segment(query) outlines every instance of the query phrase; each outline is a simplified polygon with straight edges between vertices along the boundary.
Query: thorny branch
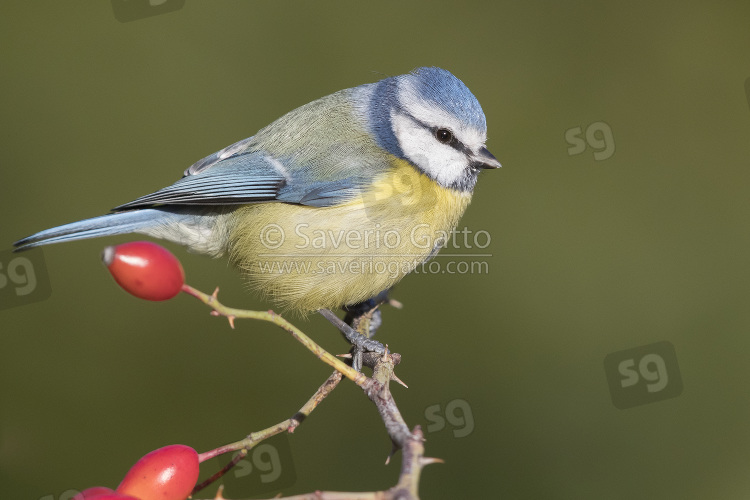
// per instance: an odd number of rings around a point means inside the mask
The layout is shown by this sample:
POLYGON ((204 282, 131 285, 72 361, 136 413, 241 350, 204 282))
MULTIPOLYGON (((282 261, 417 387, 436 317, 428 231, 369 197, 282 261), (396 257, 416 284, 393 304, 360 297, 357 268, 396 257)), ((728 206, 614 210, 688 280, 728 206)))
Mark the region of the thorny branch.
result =
MULTIPOLYGON (((320 491, 288 497, 275 497, 298 500, 332 500, 397 499, 401 500, 418 499, 418 485, 422 468, 430 463, 443 462, 439 459, 424 457, 423 434, 419 425, 410 431, 401 414, 389 389, 390 380, 395 380, 403 384, 394 374, 394 367, 400 362, 401 356, 395 353, 379 355, 368 353, 362 356, 363 365, 373 369, 373 377, 367 377, 326 351, 296 327, 272 311, 251 311, 229 308, 220 303, 217 298, 218 287, 211 296, 184 284, 183 290, 212 308, 212 315, 227 317, 233 329, 235 319, 253 319, 271 322, 289 333, 320 359, 334 368, 334 372, 296 414, 290 418, 266 429, 252 433, 242 440, 223 446, 200 455, 201 462, 228 452, 239 452, 226 467, 195 487, 194 494, 219 478, 236 464, 256 445, 267 438, 286 431, 293 432, 302 422, 338 384, 344 375, 359 386, 376 406, 385 426, 393 446, 386 464, 399 448, 404 451, 399 481, 395 486, 387 490, 372 492, 342 492, 320 491)), ((368 337, 380 323, 377 307, 358 315, 348 314, 347 319, 353 328, 368 337)), ((221 487, 215 499, 223 499, 221 487)))

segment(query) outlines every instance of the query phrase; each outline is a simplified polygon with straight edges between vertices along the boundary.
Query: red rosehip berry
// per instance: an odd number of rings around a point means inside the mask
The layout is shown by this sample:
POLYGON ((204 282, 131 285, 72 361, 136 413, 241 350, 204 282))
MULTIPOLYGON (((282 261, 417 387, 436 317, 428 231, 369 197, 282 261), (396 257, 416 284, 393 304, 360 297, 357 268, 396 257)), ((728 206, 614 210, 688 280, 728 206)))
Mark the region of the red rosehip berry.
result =
POLYGON ((102 258, 117 283, 128 292, 137 297, 148 300, 159 301, 170 299, 179 293, 184 283, 184 271, 178 259, 165 248, 155 243, 144 241, 138 241, 105 248, 102 258))
POLYGON ((142 500, 185 500, 191 493, 197 481, 199 474, 199 458, 197 453, 193 448, 183 445, 169 445, 151 452, 142 457, 128 472, 116 491, 121 494, 131 495, 142 500))

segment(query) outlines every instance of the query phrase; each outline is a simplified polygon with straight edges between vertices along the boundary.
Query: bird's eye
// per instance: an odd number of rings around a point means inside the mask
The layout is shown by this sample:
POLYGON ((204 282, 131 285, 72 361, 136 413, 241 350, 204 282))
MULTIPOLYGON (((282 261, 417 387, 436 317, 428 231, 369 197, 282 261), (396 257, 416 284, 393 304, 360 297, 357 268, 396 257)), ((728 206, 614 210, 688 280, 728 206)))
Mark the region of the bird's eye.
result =
POLYGON ((435 136, 438 141, 444 144, 450 143, 453 139, 453 135, 450 130, 444 128, 440 128, 435 131, 435 136))

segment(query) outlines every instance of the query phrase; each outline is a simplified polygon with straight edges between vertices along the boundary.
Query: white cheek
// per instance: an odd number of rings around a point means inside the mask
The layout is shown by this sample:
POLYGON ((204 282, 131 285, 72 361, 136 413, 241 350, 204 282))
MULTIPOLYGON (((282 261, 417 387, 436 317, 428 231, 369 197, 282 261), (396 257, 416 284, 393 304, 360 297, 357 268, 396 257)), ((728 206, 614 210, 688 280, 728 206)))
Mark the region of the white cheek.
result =
POLYGON ((431 177, 435 179, 441 184, 447 186, 452 184, 463 176, 467 163, 465 155, 451 147, 440 143, 433 137, 431 133, 411 119, 403 115, 394 112, 391 117, 394 133, 402 150, 407 158, 431 177))

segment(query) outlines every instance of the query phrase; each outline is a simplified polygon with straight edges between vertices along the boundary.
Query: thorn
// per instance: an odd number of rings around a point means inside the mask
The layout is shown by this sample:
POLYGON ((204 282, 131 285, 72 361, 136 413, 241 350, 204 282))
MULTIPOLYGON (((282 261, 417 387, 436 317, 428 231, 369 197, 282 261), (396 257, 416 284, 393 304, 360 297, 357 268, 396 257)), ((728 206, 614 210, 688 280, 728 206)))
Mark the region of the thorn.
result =
POLYGON ((217 299, 217 298, 219 290, 219 287, 217 286, 214 291, 210 297, 209 301, 212 302, 219 299, 217 299))
POLYGON ((235 329, 234 321, 235 317, 234 315, 231 315, 227 316, 230 326, 233 329, 235 329))
POLYGON ((391 373, 391 379, 395 381, 401 385, 408 389, 409 388, 408 385, 403 382, 400 378, 395 375, 395 373, 391 373))
POLYGON ((352 357, 353 357, 351 353, 347 353, 343 354, 337 354, 336 357, 347 359, 352 359, 352 357))
POLYGON ((436 463, 445 463, 444 459, 429 457, 421 457, 419 461, 422 466, 424 466, 436 463))
POLYGON ((389 298, 386 303, 391 306, 397 309, 403 309, 403 303, 395 299, 391 299, 389 298))
POLYGON ((214 310, 212 310, 211 312, 210 310, 210 315, 215 316, 220 316, 220 313, 218 311, 214 310))
POLYGON ((224 486, 225 485, 221 484, 219 486, 215 497, 214 500, 225 500, 225 498, 223 496, 223 492, 224 486))
POLYGON ((386 362, 387 360, 388 353, 390 352, 388 348, 388 344, 385 344, 385 352, 382 354, 381 361, 386 362))
POLYGON ((385 464, 386 465, 388 465, 389 464, 391 459, 395 454, 398 450, 398 449, 394 443, 392 446, 392 447, 391 451, 386 459, 385 464))

